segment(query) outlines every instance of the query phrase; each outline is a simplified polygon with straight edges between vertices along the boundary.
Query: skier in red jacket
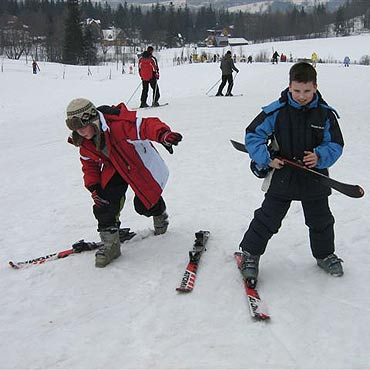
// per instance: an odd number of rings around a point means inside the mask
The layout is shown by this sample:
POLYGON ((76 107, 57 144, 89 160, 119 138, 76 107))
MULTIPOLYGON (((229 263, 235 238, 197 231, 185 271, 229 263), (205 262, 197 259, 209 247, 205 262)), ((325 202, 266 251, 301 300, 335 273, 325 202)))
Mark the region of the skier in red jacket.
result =
POLYGON ((159 78, 159 71, 158 66, 155 59, 148 50, 144 51, 139 61, 139 74, 142 80, 142 86, 141 103, 140 108, 144 108, 149 106, 146 101, 147 101, 149 86, 150 85, 153 91, 153 101, 152 106, 159 106, 159 101, 160 95, 157 81, 159 78))
POLYGON ((83 98, 71 100, 66 111, 67 117, 66 122, 67 126, 72 132, 68 141, 79 148, 85 187, 90 191, 94 202, 93 213, 98 222, 98 230, 104 246, 97 251, 95 263, 96 267, 104 267, 114 259, 121 256, 119 234, 119 216, 124 204, 126 191, 129 184, 135 194, 134 205, 136 212, 147 217, 153 217, 154 231, 156 235, 165 233, 168 226, 168 218, 165 201, 161 195, 168 178, 168 170, 163 160, 150 141, 155 141, 162 144, 172 155, 173 151, 172 146, 178 144, 182 139, 182 135, 171 131, 170 127, 158 118, 139 118, 135 111, 129 111, 123 103, 116 106, 101 106, 96 108, 92 102, 83 98))

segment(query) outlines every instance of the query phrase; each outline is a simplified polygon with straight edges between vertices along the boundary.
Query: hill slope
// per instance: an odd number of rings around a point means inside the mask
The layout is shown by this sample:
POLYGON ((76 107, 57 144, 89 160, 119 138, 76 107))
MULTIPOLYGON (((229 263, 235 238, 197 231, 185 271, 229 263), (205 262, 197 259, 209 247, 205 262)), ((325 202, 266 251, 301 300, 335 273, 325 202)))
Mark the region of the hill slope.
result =
MULTIPOLYGON (((7 261, 36 257, 65 248, 78 239, 97 240, 96 225, 92 215, 89 194, 83 189, 77 148, 66 144, 68 131, 64 123, 64 108, 73 97, 85 96, 98 104, 112 104, 128 100, 140 81, 137 75, 122 75, 113 66, 92 67, 92 76, 88 76, 86 68, 40 63, 41 73, 32 76, 30 64, 4 60, 4 69, 0 76, 1 133, 0 142, 1 150, 0 165, 2 169, 0 259, 0 355, 2 368, 82 369, 155 368, 214 368, 365 369, 369 363, 370 287, 368 242, 370 210, 368 196, 356 201, 333 192, 331 204, 336 220, 337 253, 344 259, 345 276, 337 279, 329 277, 318 268, 310 254, 307 233, 300 204, 293 204, 279 234, 274 237, 261 261, 259 289, 268 306, 272 319, 269 324, 253 322, 250 317, 241 282, 233 256, 253 214, 262 201, 261 182, 250 173, 248 158, 232 149, 228 139, 243 140, 245 126, 259 113, 260 107, 277 98, 286 85, 290 64, 238 64, 239 72, 233 91, 244 96, 232 98, 209 98, 204 93, 219 77, 219 64, 196 64, 173 67, 162 65, 160 84, 162 100, 170 105, 154 110, 142 110, 139 114, 159 116, 185 137, 172 157, 158 146, 172 173, 165 193, 171 224, 167 234, 123 245, 123 256, 104 269, 95 269, 93 252, 17 271, 7 268, 7 261), (194 291, 189 295, 178 295, 175 290, 181 279, 194 238, 194 231, 207 228, 212 232, 207 251, 203 257, 194 291)), ((361 184, 366 190, 370 189, 370 182, 364 163, 370 154, 367 124, 369 93, 369 69, 363 66, 318 65, 320 92, 341 114, 340 122, 346 143, 344 155, 331 171, 332 176, 342 180, 361 184)), ((151 227, 151 221, 134 213, 132 203, 133 194, 129 191, 121 221, 135 230, 145 230, 151 227)), ((138 92, 129 105, 138 105, 138 92)), ((334 56, 343 50, 331 49, 334 56)))

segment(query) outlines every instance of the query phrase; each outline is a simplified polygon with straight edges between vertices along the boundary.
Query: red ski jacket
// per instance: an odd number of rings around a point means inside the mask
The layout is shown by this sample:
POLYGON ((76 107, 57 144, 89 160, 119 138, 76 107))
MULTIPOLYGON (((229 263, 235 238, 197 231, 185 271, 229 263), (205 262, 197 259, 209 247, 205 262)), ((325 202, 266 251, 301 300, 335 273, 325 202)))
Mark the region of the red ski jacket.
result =
MULTIPOLYGON (((104 108, 104 114, 99 111, 102 133, 104 137, 108 156, 96 148, 95 144, 92 140, 82 139, 79 148, 85 187, 89 189, 93 185, 100 184, 103 189, 116 172, 128 183, 139 198, 148 209, 157 203, 166 184, 169 174, 168 169, 161 157, 150 141, 158 141, 162 133, 171 129, 158 118, 138 118, 135 110, 130 112, 122 102, 118 106, 107 109, 116 114, 107 114, 104 108)), ((67 140, 73 144, 72 136, 67 140)))
POLYGON ((150 81, 155 75, 157 68, 154 61, 151 57, 141 57, 139 60, 139 72, 140 76, 143 81, 150 81))

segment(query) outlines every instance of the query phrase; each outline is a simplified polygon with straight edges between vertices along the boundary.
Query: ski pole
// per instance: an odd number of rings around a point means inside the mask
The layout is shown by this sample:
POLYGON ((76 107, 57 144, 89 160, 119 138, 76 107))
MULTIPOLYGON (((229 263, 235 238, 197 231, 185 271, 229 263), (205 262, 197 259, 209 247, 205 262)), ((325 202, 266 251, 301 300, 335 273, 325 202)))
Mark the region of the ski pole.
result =
POLYGON ((126 103, 127 105, 129 103, 137 91, 141 85, 141 81, 134 91, 131 96, 126 103))
POLYGON ((212 87, 208 89, 208 91, 206 93, 207 96, 209 92, 221 81, 222 77, 219 79, 218 79, 216 83, 215 82, 213 86, 212 84, 212 87))
POLYGON ((158 80, 156 80, 155 88, 153 92, 153 99, 152 104, 154 104, 156 102, 157 92, 159 89, 158 84, 158 80))

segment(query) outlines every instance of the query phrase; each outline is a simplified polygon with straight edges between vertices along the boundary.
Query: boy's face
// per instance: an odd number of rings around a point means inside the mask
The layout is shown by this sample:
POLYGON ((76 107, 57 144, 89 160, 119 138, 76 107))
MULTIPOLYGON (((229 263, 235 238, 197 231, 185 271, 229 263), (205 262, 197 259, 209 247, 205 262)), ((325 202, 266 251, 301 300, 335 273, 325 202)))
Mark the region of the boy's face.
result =
POLYGON ((289 86, 289 92, 291 93, 293 100, 302 106, 304 106, 310 103, 313 99, 315 93, 316 93, 317 89, 317 85, 312 82, 303 83, 303 82, 292 81, 289 86))
POLYGON ((76 131, 78 134, 88 140, 92 139, 94 137, 95 133, 95 128, 91 125, 89 125, 85 127, 77 130, 76 131))

